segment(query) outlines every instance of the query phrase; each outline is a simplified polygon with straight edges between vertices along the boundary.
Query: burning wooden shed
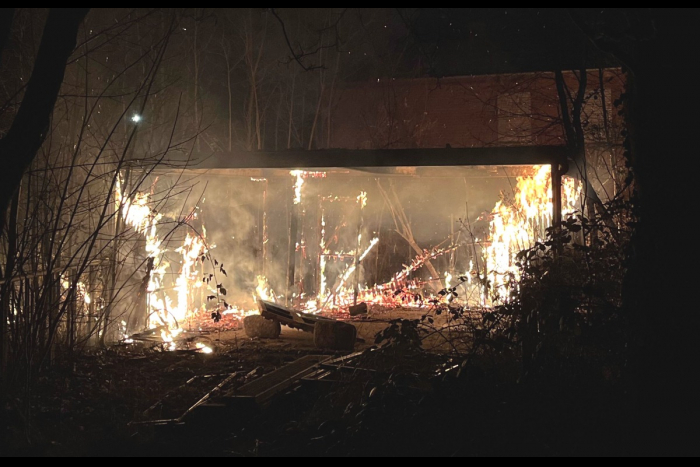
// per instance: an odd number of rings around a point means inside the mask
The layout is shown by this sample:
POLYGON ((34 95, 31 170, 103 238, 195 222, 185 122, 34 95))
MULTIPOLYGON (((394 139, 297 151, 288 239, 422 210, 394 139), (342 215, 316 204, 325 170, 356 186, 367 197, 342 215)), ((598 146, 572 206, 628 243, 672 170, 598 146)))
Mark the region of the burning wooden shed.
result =
POLYGON ((161 311, 179 309, 177 319, 186 321, 196 314, 209 319, 212 314, 237 319, 256 311, 257 299, 274 301, 307 313, 345 315, 352 306, 364 302, 375 309, 416 308, 426 306, 440 291, 463 278, 461 300, 472 307, 488 307, 505 297, 506 275, 514 272, 515 253, 544 237, 544 230, 565 212, 575 210, 578 198, 577 183, 565 177, 563 190, 559 168, 566 155, 566 148, 554 146, 526 147, 251 152, 215 155, 183 170, 158 174, 158 183, 168 185, 173 177, 200 185, 202 195, 190 201, 192 226, 199 239, 187 234, 184 245, 175 248, 191 260, 169 261, 169 273, 157 264, 151 269, 161 276, 151 284, 149 314, 159 317, 161 311), (210 254, 217 277, 194 263, 210 254))

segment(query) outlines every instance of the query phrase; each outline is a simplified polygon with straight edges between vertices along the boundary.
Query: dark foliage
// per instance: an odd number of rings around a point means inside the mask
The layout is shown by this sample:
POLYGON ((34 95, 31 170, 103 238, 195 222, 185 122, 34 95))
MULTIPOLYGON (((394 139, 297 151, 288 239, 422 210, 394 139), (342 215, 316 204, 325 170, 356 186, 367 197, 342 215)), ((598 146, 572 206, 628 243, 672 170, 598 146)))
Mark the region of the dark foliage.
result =
POLYGON ((469 366, 476 356, 494 358, 521 358, 523 377, 544 370, 557 372, 596 367, 596 373, 609 379, 620 377, 626 361, 626 351, 629 338, 629 321, 623 310, 622 294, 627 265, 630 238, 635 225, 631 202, 622 197, 609 202, 591 218, 578 213, 569 217, 561 225, 547 229, 547 238, 517 254, 519 274, 510 276, 510 296, 507 303, 491 309, 472 309, 455 303, 460 285, 468 280, 464 276, 456 286, 438 292, 443 300, 433 300, 431 311, 419 320, 395 320, 376 338, 376 344, 399 349, 420 349, 427 338, 438 334, 454 355, 464 358, 463 366, 469 366), (447 314, 447 325, 437 325, 435 317, 447 314))

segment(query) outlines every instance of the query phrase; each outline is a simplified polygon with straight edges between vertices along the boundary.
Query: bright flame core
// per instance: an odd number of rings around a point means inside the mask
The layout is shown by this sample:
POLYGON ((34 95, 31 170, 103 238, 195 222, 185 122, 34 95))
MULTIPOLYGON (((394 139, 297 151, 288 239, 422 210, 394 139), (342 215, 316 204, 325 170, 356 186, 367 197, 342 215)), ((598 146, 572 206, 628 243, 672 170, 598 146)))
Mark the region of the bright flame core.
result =
POLYGON ((298 204, 301 203, 302 195, 302 187, 304 183, 304 176, 306 172, 301 170, 294 170, 290 171, 290 175, 297 178, 294 185, 294 204, 298 204))
MULTIPOLYGON (((519 252, 532 246, 537 242, 543 241, 546 236, 546 229, 553 224, 553 204, 550 166, 535 166, 535 174, 531 177, 518 177, 512 199, 508 200, 504 197, 496 205, 492 211, 488 239, 485 250, 485 267, 492 289, 495 301, 507 301, 509 277, 519 277, 519 271, 516 265, 516 256, 519 252)), ((575 212, 581 193, 581 184, 569 177, 564 177, 562 181, 562 215, 566 216, 575 212)))
POLYGON ((153 329, 161 327, 161 336, 164 342, 169 344, 168 349, 175 349, 174 338, 182 332, 181 325, 187 318, 191 310, 193 292, 203 286, 202 281, 198 278, 197 263, 209 250, 202 237, 193 235, 188 232, 182 246, 174 250, 181 255, 181 265, 174 287, 178 299, 174 302, 163 286, 165 276, 170 267, 169 263, 163 259, 164 251, 158 233, 158 224, 163 216, 155 212, 150 205, 149 193, 137 193, 131 196, 123 192, 121 180, 118 179, 115 197, 125 223, 144 236, 146 244, 145 249, 149 261, 146 291, 147 296, 148 328, 153 329))
POLYGON ((261 275, 256 276, 257 285, 255 291, 254 298, 255 300, 259 299, 271 302, 275 302, 276 298, 274 293, 270 287, 268 281, 266 277, 261 275))

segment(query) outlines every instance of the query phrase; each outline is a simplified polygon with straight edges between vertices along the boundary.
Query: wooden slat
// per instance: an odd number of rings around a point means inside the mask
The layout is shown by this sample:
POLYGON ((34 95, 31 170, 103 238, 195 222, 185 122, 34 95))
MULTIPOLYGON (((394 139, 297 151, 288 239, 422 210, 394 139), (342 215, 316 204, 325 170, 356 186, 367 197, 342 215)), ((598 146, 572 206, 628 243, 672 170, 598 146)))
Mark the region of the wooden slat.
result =
POLYGON ((319 355, 309 355, 299 359, 264 376, 254 381, 243 386, 226 398, 229 399, 254 399, 257 404, 262 405, 266 403, 276 395, 288 389, 304 377, 313 372, 319 363, 329 359, 329 356, 319 355))

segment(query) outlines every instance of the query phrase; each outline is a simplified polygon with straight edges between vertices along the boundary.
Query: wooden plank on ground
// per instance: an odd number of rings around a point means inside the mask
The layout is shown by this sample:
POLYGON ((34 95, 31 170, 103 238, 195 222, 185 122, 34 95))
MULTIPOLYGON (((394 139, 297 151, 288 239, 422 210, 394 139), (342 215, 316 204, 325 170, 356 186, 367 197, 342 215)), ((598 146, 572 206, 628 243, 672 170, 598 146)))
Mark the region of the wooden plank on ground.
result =
POLYGON ((315 370, 318 364, 329 359, 329 356, 319 355, 308 355, 297 360, 270 373, 254 381, 243 386, 234 392, 225 397, 226 402, 234 405, 240 403, 249 404, 253 399, 258 406, 264 405, 277 395, 282 393, 292 387, 300 380, 315 370))

